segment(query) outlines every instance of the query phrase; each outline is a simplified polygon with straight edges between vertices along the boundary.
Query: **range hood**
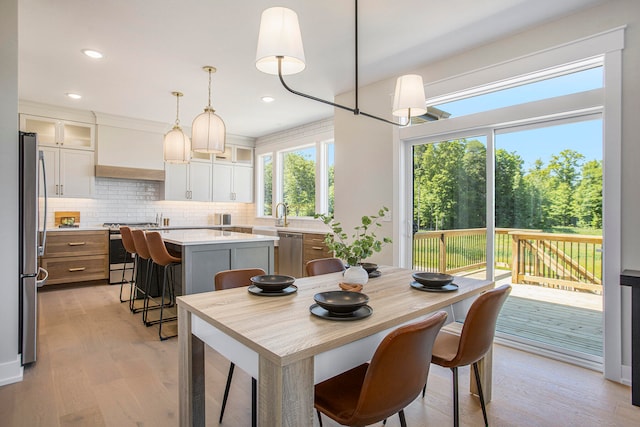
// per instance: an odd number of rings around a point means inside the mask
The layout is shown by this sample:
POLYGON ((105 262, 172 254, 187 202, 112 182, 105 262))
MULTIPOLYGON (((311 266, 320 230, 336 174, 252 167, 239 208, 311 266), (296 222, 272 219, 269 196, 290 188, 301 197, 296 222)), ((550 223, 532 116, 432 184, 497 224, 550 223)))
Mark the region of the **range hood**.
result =
POLYGON ((95 165, 95 176, 98 177, 112 178, 137 180, 160 181, 165 181, 165 171, 163 170, 147 169, 126 167, 102 165, 95 165))

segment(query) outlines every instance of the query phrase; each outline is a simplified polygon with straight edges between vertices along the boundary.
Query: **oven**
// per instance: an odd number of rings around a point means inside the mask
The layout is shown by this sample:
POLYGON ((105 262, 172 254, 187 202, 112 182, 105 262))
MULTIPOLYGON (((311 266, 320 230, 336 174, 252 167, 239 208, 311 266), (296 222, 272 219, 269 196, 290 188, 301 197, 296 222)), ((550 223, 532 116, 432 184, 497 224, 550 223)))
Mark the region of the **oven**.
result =
POLYGON ((146 229, 157 226, 152 223, 106 223, 102 224, 109 229, 109 284, 121 284, 123 281, 123 273, 125 282, 130 282, 133 278, 133 274, 134 260, 132 255, 127 253, 122 242, 122 238, 119 229, 122 224, 134 228, 141 228, 146 229))

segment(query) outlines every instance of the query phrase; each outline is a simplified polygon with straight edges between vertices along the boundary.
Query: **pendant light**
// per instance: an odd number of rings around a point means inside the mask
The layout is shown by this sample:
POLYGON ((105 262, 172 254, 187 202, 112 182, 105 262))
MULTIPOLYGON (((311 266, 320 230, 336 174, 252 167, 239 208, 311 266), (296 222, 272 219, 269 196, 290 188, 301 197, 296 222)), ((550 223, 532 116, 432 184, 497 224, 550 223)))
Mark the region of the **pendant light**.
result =
POLYGON ((285 89, 293 94, 349 111, 356 115, 361 115, 394 125, 401 126, 409 124, 412 118, 427 113, 425 95, 421 76, 413 75, 400 77, 397 82, 393 104, 393 115, 403 118, 399 123, 366 113, 360 110, 358 104, 358 0, 355 0, 355 106, 351 107, 342 105, 294 90, 285 83, 283 76, 300 72, 305 68, 305 61, 304 52, 297 14, 293 10, 282 7, 273 7, 265 10, 262 15, 259 33, 256 57, 256 66, 259 70, 268 74, 278 75, 281 83, 285 89))
POLYGON ((173 128, 164 136, 164 161, 168 163, 175 163, 180 164, 189 163, 191 154, 191 143, 189 137, 185 135, 179 123, 179 99, 184 95, 180 92, 171 92, 176 98, 176 119, 173 128))
POLYGON ((211 74, 216 72, 216 68, 211 66, 204 66, 203 70, 209 73, 209 94, 208 103, 203 112, 195 118, 192 124, 192 150, 196 152, 209 153, 223 153, 225 148, 226 130, 224 122, 219 116, 215 114, 215 110, 211 106, 211 74))

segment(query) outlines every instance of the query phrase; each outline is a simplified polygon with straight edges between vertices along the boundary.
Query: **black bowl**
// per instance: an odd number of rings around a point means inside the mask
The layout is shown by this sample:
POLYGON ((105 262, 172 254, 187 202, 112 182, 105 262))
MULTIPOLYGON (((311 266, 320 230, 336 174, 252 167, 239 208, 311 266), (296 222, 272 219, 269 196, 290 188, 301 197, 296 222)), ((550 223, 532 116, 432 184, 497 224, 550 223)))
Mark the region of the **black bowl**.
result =
POLYGON ((414 280, 424 286, 429 287, 437 288, 445 286, 449 284, 453 281, 454 277, 452 275, 440 273, 422 272, 414 272, 412 276, 414 280))
POLYGON ((365 294, 358 292, 340 291, 330 291, 319 293, 314 295, 315 302, 321 307, 334 314, 350 314, 366 304, 369 300, 369 297, 365 294))
POLYGON ((294 277, 283 275, 258 275, 260 276, 255 276, 250 279, 253 284, 262 290, 266 292, 277 292, 281 291, 294 283, 295 279, 294 277))
POLYGON ((370 274, 378 269, 378 265, 374 263, 360 263, 360 264, 365 270, 368 274, 370 274))

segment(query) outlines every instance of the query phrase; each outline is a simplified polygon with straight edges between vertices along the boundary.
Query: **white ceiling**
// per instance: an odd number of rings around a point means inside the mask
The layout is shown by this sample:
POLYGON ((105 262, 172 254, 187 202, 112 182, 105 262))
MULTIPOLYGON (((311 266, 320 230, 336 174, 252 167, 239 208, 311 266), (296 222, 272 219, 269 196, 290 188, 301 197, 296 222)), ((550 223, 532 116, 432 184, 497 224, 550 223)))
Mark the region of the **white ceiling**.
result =
MULTIPOLYGON (((187 127, 206 105, 208 77, 201 67, 209 64, 218 68, 212 83, 212 105, 225 121, 228 133, 256 137, 330 116, 334 108, 287 93, 275 76, 263 74, 255 68, 255 52, 261 12, 275 5, 290 7, 298 13, 305 50, 307 67, 302 73, 286 78, 292 88, 326 99, 354 88, 354 3, 349 0, 298 1, 284 0, 19 0, 19 98, 25 100, 167 123, 167 131, 175 118, 175 99, 170 93, 177 90, 184 93, 180 107, 181 124, 187 127), (91 60, 80 52, 88 47, 105 53, 102 60, 91 60), (64 96, 68 92, 79 92, 84 97, 76 102, 64 96), (275 103, 265 104, 260 98, 265 95, 276 97, 275 103)), ((409 71, 427 63, 595 4, 604 0, 450 0, 446 1, 404 0, 361 0, 359 4, 360 86, 409 71)))

